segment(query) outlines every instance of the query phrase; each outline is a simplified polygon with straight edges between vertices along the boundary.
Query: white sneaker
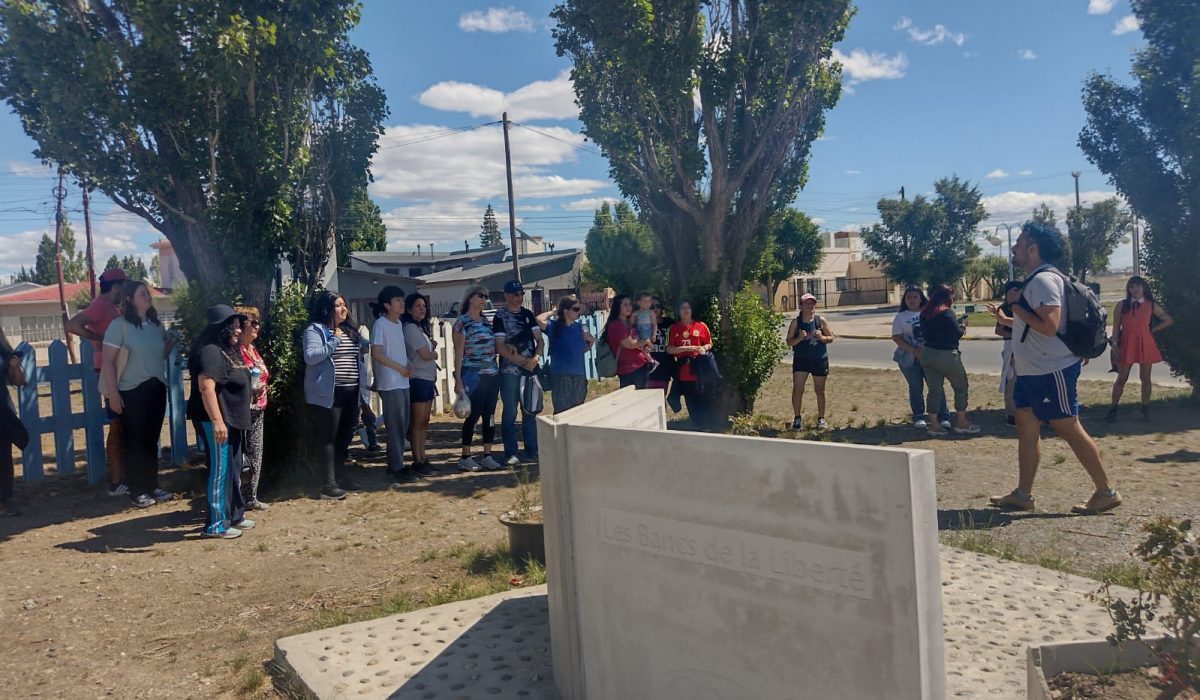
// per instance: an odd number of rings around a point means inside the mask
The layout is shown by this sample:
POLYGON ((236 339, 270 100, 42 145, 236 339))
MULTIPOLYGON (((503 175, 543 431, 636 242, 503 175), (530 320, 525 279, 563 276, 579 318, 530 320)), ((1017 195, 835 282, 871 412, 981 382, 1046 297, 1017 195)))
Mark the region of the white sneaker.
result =
POLYGON ((252 529, 256 526, 256 521, 249 519, 244 518, 238 522, 233 524, 233 528, 240 530, 247 530, 252 529))
POLYGON ((159 488, 152 491, 151 497, 160 503, 167 502, 175 499, 175 494, 172 493, 160 488, 159 488))
POLYGON ((515 455, 512 455, 504 461, 504 465, 508 467, 515 467, 520 465, 521 461, 519 457, 515 455))
POLYGON ((941 429, 948 431, 952 428, 952 424, 950 420, 945 420, 940 422, 941 429))
POLYGON ((918 419, 913 421, 913 427, 917 429, 925 429, 929 426, 925 419, 918 419))
POLYGON ((502 465, 490 455, 486 455, 480 463, 483 469, 490 470, 503 470, 506 468, 502 465))
POLYGON ((483 467, 472 457, 465 457, 460 459, 458 466, 459 470, 470 472, 479 472, 483 470, 483 467))

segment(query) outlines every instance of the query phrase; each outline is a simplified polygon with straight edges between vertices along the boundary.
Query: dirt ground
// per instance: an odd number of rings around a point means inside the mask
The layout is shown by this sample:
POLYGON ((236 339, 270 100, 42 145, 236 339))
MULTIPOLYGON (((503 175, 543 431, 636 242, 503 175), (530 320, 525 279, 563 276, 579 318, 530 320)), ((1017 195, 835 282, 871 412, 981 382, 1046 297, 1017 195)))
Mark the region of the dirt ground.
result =
MULTIPOLYGON (((90 698, 275 697, 268 664, 275 638, 311 629, 540 582, 541 571, 516 572, 503 556, 504 531, 496 517, 514 498, 514 479, 506 473, 474 475, 450 474, 392 491, 382 475, 382 458, 367 459, 356 445, 351 453, 364 461, 353 476, 368 490, 341 502, 316 501, 306 489, 266 494, 273 506, 241 540, 201 540, 203 471, 193 467, 166 472, 165 484, 185 498, 139 512, 77 476, 49 478, 36 486, 17 485, 24 517, 0 520, 0 698, 90 698)), ((1151 423, 1131 418, 1112 426, 1100 422, 1105 386, 1084 386, 1085 422, 1098 440, 1127 503, 1112 515, 1089 518, 1065 516, 1070 505, 1091 493, 1083 472, 1060 440, 1047 440, 1037 494, 1041 511, 1030 514, 1001 513, 986 507, 986 495, 1011 489, 1015 476, 1015 437, 1005 425, 993 377, 973 377, 975 418, 985 429, 980 437, 931 439, 907 426, 904 382, 896 372, 836 369, 829 381, 831 433, 798 435, 781 431, 790 417, 790 376, 780 371, 768 385, 753 423, 762 434, 931 449, 937 453, 939 516, 945 542, 1096 576, 1127 575, 1140 525, 1152 516, 1196 517, 1200 482, 1200 414, 1179 400, 1180 390, 1158 390, 1151 423)), ((433 458, 444 465, 454 458, 458 422, 441 418, 431 436, 433 458)))

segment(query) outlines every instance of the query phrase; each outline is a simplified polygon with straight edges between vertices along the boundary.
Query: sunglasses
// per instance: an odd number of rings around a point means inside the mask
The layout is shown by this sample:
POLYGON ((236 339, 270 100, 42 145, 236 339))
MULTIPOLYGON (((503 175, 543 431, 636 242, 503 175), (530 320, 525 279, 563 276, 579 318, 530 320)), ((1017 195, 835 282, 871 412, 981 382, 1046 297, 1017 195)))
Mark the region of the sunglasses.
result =
POLYGON ((247 322, 248 326, 256 328, 260 327, 260 321, 258 320, 248 320, 247 322))
POLYGON ((570 310, 577 313, 581 312, 581 307, 579 306, 573 306, 575 307, 570 307, 569 311, 570 310))

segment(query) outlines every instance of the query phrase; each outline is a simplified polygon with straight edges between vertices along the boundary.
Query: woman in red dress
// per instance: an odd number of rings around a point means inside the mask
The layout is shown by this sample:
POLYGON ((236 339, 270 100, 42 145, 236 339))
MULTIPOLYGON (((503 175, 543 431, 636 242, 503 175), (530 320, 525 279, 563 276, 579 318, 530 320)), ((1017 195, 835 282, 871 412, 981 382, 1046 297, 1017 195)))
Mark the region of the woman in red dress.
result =
POLYGON ((1141 387, 1141 411, 1143 418, 1149 419, 1148 406, 1151 395, 1151 371, 1153 364, 1163 361, 1153 335, 1173 325, 1174 321, 1161 306, 1156 304, 1151 290, 1146 280, 1138 276, 1129 278, 1126 287, 1127 297, 1115 305, 1113 312, 1113 331, 1111 341, 1116 350, 1115 361, 1119 372, 1112 390, 1112 404, 1105 418, 1106 422, 1116 422, 1118 405, 1133 364, 1138 364, 1141 387))

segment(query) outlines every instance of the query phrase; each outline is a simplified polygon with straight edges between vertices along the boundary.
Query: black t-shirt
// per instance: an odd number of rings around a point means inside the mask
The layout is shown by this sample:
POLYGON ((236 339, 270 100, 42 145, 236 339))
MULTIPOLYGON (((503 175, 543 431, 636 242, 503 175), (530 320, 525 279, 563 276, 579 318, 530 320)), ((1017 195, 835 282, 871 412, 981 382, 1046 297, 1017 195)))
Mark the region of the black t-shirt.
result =
POLYGON ((947 350, 958 350, 959 342, 964 332, 959 325, 958 320, 952 310, 947 309, 943 312, 923 321, 922 326, 926 347, 947 350))
MULTIPOLYGON (((526 358, 533 357, 536 346, 536 340, 535 333, 540 332, 540 328, 534 315, 530 310, 522 307, 516 312, 510 311, 506 305, 497 311, 492 323, 493 333, 499 337, 503 337, 505 343, 513 348, 521 355, 526 358)), ((510 374, 519 372, 519 368, 507 359, 502 357, 500 362, 501 374, 510 374)))
POLYGON ((200 348, 198 356, 191 362, 191 392, 187 406, 187 418, 208 423, 211 419, 204 407, 199 385, 199 378, 202 373, 216 382, 216 393, 223 419, 228 427, 243 430, 250 429, 250 373, 247 368, 239 366, 235 367, 220 347, 212 343, 200 348))

